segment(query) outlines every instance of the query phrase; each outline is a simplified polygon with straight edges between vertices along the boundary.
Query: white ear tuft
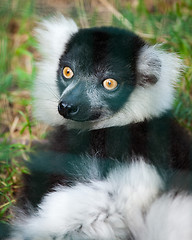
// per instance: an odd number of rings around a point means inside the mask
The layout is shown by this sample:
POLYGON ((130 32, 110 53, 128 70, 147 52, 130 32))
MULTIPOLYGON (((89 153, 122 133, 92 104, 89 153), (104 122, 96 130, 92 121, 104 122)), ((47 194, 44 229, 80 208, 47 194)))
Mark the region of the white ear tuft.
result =
POLYGON ((76 24, 72 19, 68 19, 63 16, 62 14, 55 16, 47 20, 43 20, 35 30, 35 34, 37 39, 39 43, 39 48, 41 52, 45 58, 50 58, 48 57, 56 58, 60 57, 61 53, 64 51, 64 47, 72 35, 78 31, 78 28, 76 24))
POLYGON ((141 50, 138 57, 137 66, 137 84, 143 86, 152 85, 156 83, 160 77, 161 67, 162 65, 157 53, 150 47, 149 48, 146 44, 141 50))
POLYGON ((34 108, 34 115, 37 119, 46 123, 50 125, 56 125, 64 123, 64 119, 59 114, 57 110, 60 95, 58 91, 57 84, 57 72, 59 65, 59 60, 65 50, 66 45, 70 39, 72 35, 76 33, 78 30, 77 26, 73 20, 67 19, 61 15, 59 15, 48 20, 43 20, 35 30, 36 36, 39 43, 39 49, 42 54, 42 60, 37 64, 38 70, 37 76, 34 84, 33 93, 34 100, 33 104, 34 108))
MULTIPOLYGON (((132 112, 132 116, 135 116, 135 121, 142 121, 145 119, 150 119, 154 117, 158 117, 167 111, 171 109, 174 101, 175 91, 175 85, 178 81, 184 66, 181 59, 177 55, 173 53, 168 53, 164 51, 159 49, 159 45, 151 46, 146 45, 141 49, 140 53, 137 68, 141 76, 149 76, 145 79, 149 80, 152 75, 152 79, 155 79, 155 82, 152 81, 144 82, 144 84, 138 84, 138 85, 130 97, 129 102, 127 105, 127 109, 132 112)), ((142 79, 137 81, 142 83, 142 79)))
POLYGON ((163 83, 166 87, 166 85, 173 84, 178 81, 178 79, 183 68, 183 65, 181 60, 177 55, 172 53, 168 53, 160 49, 161 44, 157 45, 151 46, 145 45, 141 50, 138 58, 137 67, 138 78, 140 78, 141 79, 137 79, 139 85, 151 84, 155 84, 159 80, 165 82, 163 83))

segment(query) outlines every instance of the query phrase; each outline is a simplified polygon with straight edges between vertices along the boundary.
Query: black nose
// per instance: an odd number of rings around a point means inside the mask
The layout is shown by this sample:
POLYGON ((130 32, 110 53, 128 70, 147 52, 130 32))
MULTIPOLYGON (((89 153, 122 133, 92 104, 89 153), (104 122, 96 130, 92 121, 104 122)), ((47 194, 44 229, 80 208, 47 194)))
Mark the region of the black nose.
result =
POLYGON ((79 109, 78 107, 71 104, 66 103, 61 101, 58 106, 58 110, 59 114, 63 116, 64 118, 68 118, 68 119, 72 118, 72 116, 76 115, 78 113, 79 109))

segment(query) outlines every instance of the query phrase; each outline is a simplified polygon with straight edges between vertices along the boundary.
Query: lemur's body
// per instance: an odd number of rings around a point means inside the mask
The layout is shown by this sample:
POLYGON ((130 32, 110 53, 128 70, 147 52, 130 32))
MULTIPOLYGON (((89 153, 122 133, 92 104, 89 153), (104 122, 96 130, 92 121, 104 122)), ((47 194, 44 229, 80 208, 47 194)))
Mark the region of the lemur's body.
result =
POLYGON ((78 30, 74 22, 60 17, 49 22, 45 20, 42 28, 37 30, 38 36, 44 57, 39 66, 39 72, 34 91, 36 117, 56 127, 50 138, 49 148, 38 152, 29 165, 31 172, 20 203, 29 215, 18 223, 12 237, 20 239, 26 238, 33 239, 118 239, 132 240, 171 239, 183 239, 190 240, 192 232, 187 224, 192 224, 192 217, 188 213, 192 203, 191 197, 176 196, 162 193, 174 187, 177 191, 180 186, 190 183, 182 179, 179 187, 175 187, 176 182, 183 172, 188 171, 192 163, 191 141, 187 134, 176 122, 170 112, 174 96, 174 90, 173 85, 177 80, 181 67, 180 61, 175 55, 166 53, 155 47, 150 46, 137 36, 128 31, 112 28, 99 28, 78 30), (167 225, 163 220, 167 214, 177 218, 180 214, 184 215, 185 226, 181 227, 178 221, 167 220, 167 225), (184 203, 186 205, 175 213, 176 206, 184 203), (29 205, 40 210, 35 213, 30 210, 29 205), (159 210, 162 219, 155 220, 159 210), (169 228, 178 229, 173 233, 169 228), (162 227, 164 232, 159 232, 162 227))

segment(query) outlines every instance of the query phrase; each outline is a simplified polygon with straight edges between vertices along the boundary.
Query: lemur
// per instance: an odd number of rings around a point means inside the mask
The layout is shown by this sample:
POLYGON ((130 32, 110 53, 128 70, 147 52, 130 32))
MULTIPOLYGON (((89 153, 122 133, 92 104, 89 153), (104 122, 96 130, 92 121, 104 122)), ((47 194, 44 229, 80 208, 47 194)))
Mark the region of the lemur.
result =
POLYGON ((37 37, 42 58, 38 63, 38 71, 33 91, 34 105, 34 114, 37 119, 54 127, 49 139, 49 145, 32 156, 28 165, 31 174, 24 177, 26 182, 19 203, 19 217, 14 221, 11 235, 12 239, 42 239, 141 240, 167 240, 192 239, 192 195, 190 195, 190 169, 192 162, 192 154, 191 139, 186 132, 176 121, 171 112, 175 91, 175 87, 183 68, 182 61, 174 54, 163 51, 159 45, 151 46, 138 36, 127 30, 111 27, 102 27, 79 29, 73 20, 60 16, 47 20, 43 20, 36 30, 37 37))

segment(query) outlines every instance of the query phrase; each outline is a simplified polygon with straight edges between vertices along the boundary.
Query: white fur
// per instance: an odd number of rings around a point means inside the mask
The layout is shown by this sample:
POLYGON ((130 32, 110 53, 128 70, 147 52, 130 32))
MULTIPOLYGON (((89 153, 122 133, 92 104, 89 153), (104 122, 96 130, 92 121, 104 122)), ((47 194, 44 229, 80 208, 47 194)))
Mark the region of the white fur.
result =
POLYGON ((146 234, 143 239, 152 240, 191 240, 192 238, 192 196, 179 195, 174 198, 172 194, 168 194, 163 196, 154 203, 151 208, 146 219, 146 234))
POLYGON ((78 32, 78 29, 74 21, 70 19, 67 19, 61 15, 57 16, 50 19, 42 21, 38 28, 35 30, 38 42, 39 42, 39 48, 42 54, 42 60, 37 64, 38 68, 38 72, 33 91, 34 103, 34 116, 39 120, 51 125, 56 125, 65 123, 64 119, 59 114, 57 110, 59 99, 60 98, 56 83, 57 77, 57 71, 59 64, 59 60, 65 49, 66 44, 74 33, 78 32))
MULTIPOLYGON (((60 186, 53 192, 47 195, 39 206, 38 211, 16 222, 11 238, 13 240, 22 240, 26 239, 35 240, 50 240, 48 239, 63 240, 125 240, 129 239, 140 240, 192 240, 192 195, 179 194, 175 196, 174 193, 166 193, 162 194, 164 187, 163 181, 153 166, 148 165, 141 158, 140 161, 133 162, 129 165, 121 165, 110 171, 107 178, 103 180, 94 180, 89 173, 91 180, 84 184, 80 183, 73 187, 64 187, 60 186)), ((94 174, 97 179, 99 170, 93 161, 91 167, 87 168, 86 172, 95 172, 94 174)))
POLYGON ((16 226, 16 231, 13 235, 13 239, 23 239, 28 236, 31 239, 51 239, 50 236, 56 236, 56 239, 104 239, 127 239, 130 234, 139 239, 140 232, 145 232, 143 214, 148 209, 150 205, 155 199, 163 188, 163 184, 161 179, 154 168, 143 161, 134 162, 129 166, 125 165, 117 168, 111 171, 106 179, 102 181, 92 181, 86 184, 78 184, 72 188, 58 187, 56 192, 51 193, 45 197, 43 202, 39 205, 39 212, 28 218, 16 226))

